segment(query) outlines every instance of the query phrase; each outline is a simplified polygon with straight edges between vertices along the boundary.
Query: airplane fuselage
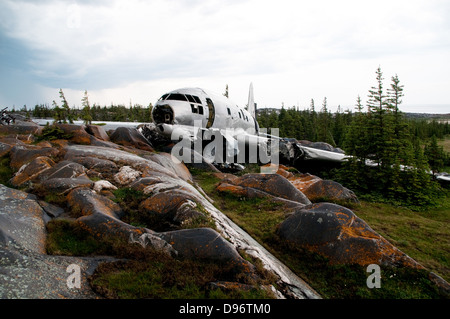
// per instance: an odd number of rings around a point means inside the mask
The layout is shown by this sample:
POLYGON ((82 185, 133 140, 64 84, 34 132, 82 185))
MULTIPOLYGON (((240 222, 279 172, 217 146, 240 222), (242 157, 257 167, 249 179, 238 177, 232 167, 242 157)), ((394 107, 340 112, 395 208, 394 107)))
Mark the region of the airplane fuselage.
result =
POLYGON ((257 134, 259 127, 255 118, 244 108, 240 107, 225 96, 206 91, 200 88, 182 88, 164 94, 156 103, 152 111, 152 118, 155 124, 161 129, 165 126, 184 126, 191 127, 200 123, 202 129, 221 129, 244 130, 249 134, 257 134))

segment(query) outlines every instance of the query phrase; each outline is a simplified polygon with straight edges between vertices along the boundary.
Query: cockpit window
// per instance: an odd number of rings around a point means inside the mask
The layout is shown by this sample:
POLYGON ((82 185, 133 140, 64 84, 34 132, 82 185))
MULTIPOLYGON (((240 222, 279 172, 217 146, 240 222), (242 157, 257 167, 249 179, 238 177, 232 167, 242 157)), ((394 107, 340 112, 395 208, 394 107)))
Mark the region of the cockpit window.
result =
POLYGON ((167 100, 186 101, 188 101, 186 97, 183 94, 173 93, 171 94, 167 97, 167 100))
POLYGON ((169 94, 165 94, 158 100, 161 101, 162 101, 166 99, 169 94))
POLYGON ((196 103, 201 104, 202 104, 200 98, 196 96, 192 96, 194 99, 196 103))
POLYGON ((193 103, 197 103, 196 102, 193 97, 193 96, 186 94, 186 96, 189 102, 193 103))

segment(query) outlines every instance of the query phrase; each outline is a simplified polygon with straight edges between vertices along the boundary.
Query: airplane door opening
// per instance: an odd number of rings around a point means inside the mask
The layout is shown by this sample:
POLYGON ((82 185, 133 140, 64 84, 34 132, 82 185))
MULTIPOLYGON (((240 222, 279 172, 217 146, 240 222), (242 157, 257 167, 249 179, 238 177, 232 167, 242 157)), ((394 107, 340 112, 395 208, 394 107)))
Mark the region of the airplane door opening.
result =
POLYGON ((206 128, 210 128, 213 125, 215 117, 215 108, 213 103, 211 99, 207 98, 206 99, 206 100, 209 112, 208 121, 206 127, 206 128))

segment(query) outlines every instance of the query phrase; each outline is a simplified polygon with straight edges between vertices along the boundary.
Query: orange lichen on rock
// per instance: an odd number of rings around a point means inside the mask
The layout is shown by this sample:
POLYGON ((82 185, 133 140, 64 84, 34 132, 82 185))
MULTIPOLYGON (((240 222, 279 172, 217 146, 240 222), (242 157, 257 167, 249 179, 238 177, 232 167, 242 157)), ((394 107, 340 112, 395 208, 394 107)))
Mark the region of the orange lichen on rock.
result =
POLYGON ((17 187, 29 181, 33 181, 38 178, 41 173, 51 168, 56 163, 48 157, 44 156, 37 157, 28 164, 24 165, 20 169, 11 180, 11 184, 17 187))
POLYGON ((368 224, 358 217, 350 210, 341 206, 329 203, 321 203, 312 205, 305 209, 298 210, 281 223, 277 231, 281 238, 296 245, 318 253, 328 258, 331 263, 342 264, 359 264, 365 266, 371 264, 401 265, 416 268, 422 268, 422 266, 392 245, 385 239, 370 228, 368 224))
POLYGON ((303 192, 306 189, 313 184, 321 180, 322 179, 318 177, 310 174, 299 174, 301 175, 293 176, 289 177, 289 181, 299 190, 303 192))
POLYGON ((247 174, 240 177, 231 179, 227 179, 221 182, 217 187, 218 190, 231 192, 240 196, 257 197, 266 197, 271 196, 275 198, 280 198, 286 200, 296 202, 305 205, 307 205, 311 203, 303 193, 297 189, 285 178, 280 175, 274 174, 247 174))
POLYGON ((13 169, 18 170, 24 165, 32 161, 36 158, 41 156, 52 157, 56 156, 59 152, 57 149, 46 147, 43 148, 35 146, 26 146, 18 145, 13 147, 10 151, 11 160, 10 165, 13 169))

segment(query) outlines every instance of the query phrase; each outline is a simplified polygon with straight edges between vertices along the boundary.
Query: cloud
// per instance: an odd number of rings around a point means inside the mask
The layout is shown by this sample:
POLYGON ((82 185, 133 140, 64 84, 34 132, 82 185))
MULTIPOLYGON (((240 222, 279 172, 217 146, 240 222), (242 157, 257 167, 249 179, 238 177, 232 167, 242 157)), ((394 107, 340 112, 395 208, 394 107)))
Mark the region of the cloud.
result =
MULTIPOLYGON (((381 0, 374 3, 353 0, 333 1, 296 1, 214 0, 205 2, 197 0, 109 1, 20 1, 5 0, 0 3, 0 67, 2 84, 10 76, 17 80, 9 86, 19 85, 19 78, 37 93, 37 88, 65 88, 74 92, 87 90, 99 98, 99 103, 110 103, 113 96, 126 101, 135 97, 151 96, 156 98, 165 91, 150 92, 179 84, 206 84, 214 90, 222 90, 227 83, 233 88, 239 101, 245 101, 250 80, 255 82, 255 93, 259 92, 262 103, 268 106, 278 106, 284 101, 287 105, 308 104, 311 98, 322 99, 326 96, 337 104, 352 104, 357 94, 364 95, 371 84, 373 73, 379 64, 386 72, 387 78, 396 73, 412 92, 417 92, 420 85, 427 88, 421 95, 412 95, 416 101, 426 101, 426 96, 433 96, 434 103, 442 103, 444 95, 432 88, 448 85, 448 65, 445 61, 450 45, 448 16, 450 5, 442 1, 427 1, 381 0), (424 83, 423 77, 432 75, 437 77, 424 83)), ((1 104, 21 96, 4 93, 1 104)))

